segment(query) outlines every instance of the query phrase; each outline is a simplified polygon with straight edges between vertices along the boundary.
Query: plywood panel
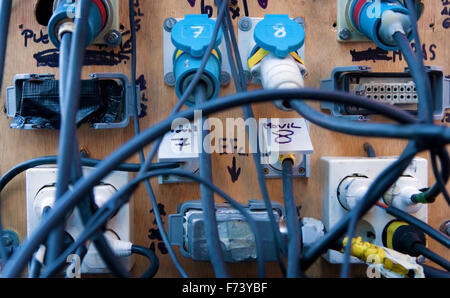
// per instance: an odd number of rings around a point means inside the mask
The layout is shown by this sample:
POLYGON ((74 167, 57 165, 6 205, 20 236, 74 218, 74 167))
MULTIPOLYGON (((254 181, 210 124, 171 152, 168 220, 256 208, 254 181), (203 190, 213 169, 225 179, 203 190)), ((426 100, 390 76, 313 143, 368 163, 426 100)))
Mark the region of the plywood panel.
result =
MULTIPOLYGON (((376 71, 402 71, 406 64, 396 56, 394 61, 352 61, 351 50, 361 51, 376 47, 372 43, 344 44, 336 42, 336 1, 330 0, 246 0, 236 1, 242 17, 246 6, 250 16, 263 16, 267 13, 287 13, 292 17, 300 16, 306 19, 306 63, 309 74, 306 80, 306 86, 319 87, 321 79, 328 78, 334 67, 348 65, 369 65, 376 71)), ((181 17, 187 13, 199 13, 204 9, 217 11, 212 0, 171 0, 161 1, 139 0, 136 5, 140 27, 138 34, 138 76, 144 75, 146 89, 141 94, 147 100, 143 102, 145 114, 140 120, 143 130, 167 116, 177 100, 173 89, 164 85, 163 76, 162 25, 165 17, 181 17)), ((405 142, 392 140, 359 138, 333 133, 312 125, 311 135, 315 150, 311 163, 311 178, 295 180, 296 202, 302 206, 301 213, 305 216, 320 218, 321 198, 317 161, 323 156, 364 156, 363 143, 368 141, 374 145, 378 155, 398 155, 405 146, 405 142)), ((36 55, 53 48, 45 37, 47 29, 36 24, 33 14, 33 0, 16 0, 13 7, 3 88, 11 84, 14 75, 20 73, 57 73, 57 68, 37 65, 36 55), (24 39, 32 32, 38 35, 33 38, 24 39)), ((0 118, 0 173, 4 173, 15 164, 31 158, 57 153, 57 133, 52 131, 32 131, 28 132, 9 129, 10 121, 3 112, 0 118)), ((214 182, 242 203, 253 198, 261 199, 252 158, 235 155, 213 155, 214 182), (242 174, 234 184, 231 180, 226 168, 232 164, 234 156, 242 174)), ((419 24, 422 40, 428 55, 426 64, 443 66, 450 72, 450 29, 444 29, 442 23, 445 17, 441 15, 442 6, 440 1, 426 0, 426 11, 419 24)), ((174 277, 178 275, 167 254, 163 254, 164 250, 158 249, 162 242, 154 238, 156 227, 148 198, 142 186, 134 195, 135 209, 135 243, 147 246, 154 245, 160 257, 159 277, 174 277)), ((2 212, 5 228, 16 230, 22 238, 26 235, 25 180, 22 174, 10 184, 2 195, 2 212)), ((88 151, 91 157, 104 158, 134 135, 131 124, 127 129, 103 131, 95 131, 88 127, 79 128, 80 146, 88 151)), ((164 221, 167 225, 167 215, 175 212, 178 204, 185 201, 199 198, 199 187, 193 184, 159 185, 154 181, 155 194, 164 208, 164 221)), ((84 77, 93 72, 122 72, 128 75, 130 71, 129 34, 124 36, 121 50, 103 49, 103 57, 96 62, 115 64, 108 66, 88 66, 83 69, 84 77)), ((436 228, 450 215, 446 205, 440 197, 430 208, 430 224, 436 228)), ((201 277, 213 276, 210 264, 190 261, 179 256, 189 275, 201 277)), ((295 113, 280 112, 272 104, 262 104, 253 106, 257 117, 295 117, 295 113)), ((309 276, 322 277, 336 276, 338 268, 320 260, 308 272, 309 276)), ((256 276, 256 264, 230 264, 230 272, 236 277, 256 276)), ((282 203, 281 180, 269 180, 268 184, 271 199, 282 203)), ((122 32, 129 29, 127 1, 120 1, 122 32)), ((220 113, 220 117, 242 117, 240 108, 220 113)), ((430 240, 431 248, 449 258, 449 252, 430 240)), ((138 274, 144 271, 147 264, 139 258, 133 273, 138 274)), ((279 276, 279 271, 275 265, 270 265, 270 276, 279 276)), ((231 94, 234 90, 232 85, 221 91, 221 95, 231 94)), ((365 267, 355 267, 355 275, 364 275, 365 267)), ((5 93, 2 87, 1 104, 5 103, 5 93)), ((49 64, 44 52, 44 58, 39 60, 43 64, 49 64)), ((435 181, 430 170, 430 184, 435 181)), ((136 156, 129 161, 138 161, 136 156)), ((100 51, 95 46, 91 50, 100 51)))

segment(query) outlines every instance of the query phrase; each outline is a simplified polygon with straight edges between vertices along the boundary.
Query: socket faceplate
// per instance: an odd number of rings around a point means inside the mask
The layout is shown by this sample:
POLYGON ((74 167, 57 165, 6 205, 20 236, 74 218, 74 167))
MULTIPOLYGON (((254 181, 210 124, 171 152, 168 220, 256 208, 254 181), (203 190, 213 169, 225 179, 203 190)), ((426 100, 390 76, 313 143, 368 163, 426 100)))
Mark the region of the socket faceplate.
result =
MULTIPOLYGON (((27 235, 30 236, 39 225, 40 221, 40 217, 36 211, 35 204, 36 198, 54 195, 54 187, 57 180, 57 168, 52 166, 48 167, 41 167, 30 169, 26 171, 26 188, 27 210, 27 235)), ((122 207, 115 216, 111 218, 107 225, 107 230, 111 231, 118 236, 120 240, 129 241, 133 241, 133 222, 133 205, 130 203, 122 207)), ((88 252, 81 266, 81 274, 87 274, 110 273, 94 246, 90 244, 88 252)), ((100 191, 105 186, 110 186, 108 189, 114 188, 116 190, 126 185, 129 180, 129 176, 127 172, 123 172, 115 171, 101 181, 100 191)), ((75 209, 67 219, 66 230, 75 240, 83 230, 83 225, 77 209, 75 209)), ((130 272, 134 264, 134 258, 132 257, 120 258, 121 262, 130 272)), ((94 169, 85 167, 82 174, 87 175, 94 169)))
MULTIPOLYGON (((320 171, 322 194, 322 220, 327 231, 328 231, 342 219, 349 212, 343 208, 338 199, 338 188, 342 180, 348 177, 357 175, 375 179, 380 173, 398 158, 395 157, 358 158, 352 157, 323 157, 320 161, 320 171)), ((367 214, 363 216, 357 227, 357 231, 358 236, 362 236, 363 240, 371 242, 376 245, 383 246, 382 239, 382 232, 386 225, 394 218, 378 207, 373 207, 367 214)), ((418 189, 428 187, 428 171, 427 160, 422 158, 415 158, 404 173, 404 176, 410 176, 416 178, 419 182, 418 189)), ((324 257, 329 263, 338 264, 342 263, 342 253, 332 250, 328 250, 324 257)), ((417 213, 410 214, 427 223, 428 213, 427 205, 423 205, 417 213)), ((358 259, 352 257, 352 263, 361 263, 358 259)), ((383 202, 382 197, 379 201, 383 202)))

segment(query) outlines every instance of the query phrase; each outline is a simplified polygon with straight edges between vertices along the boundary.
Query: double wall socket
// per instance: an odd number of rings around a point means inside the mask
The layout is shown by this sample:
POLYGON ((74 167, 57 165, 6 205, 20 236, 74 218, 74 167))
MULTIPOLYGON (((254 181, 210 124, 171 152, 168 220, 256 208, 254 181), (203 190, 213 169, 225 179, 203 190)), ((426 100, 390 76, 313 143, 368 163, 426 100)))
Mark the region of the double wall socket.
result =
MULTIPOLYGON (((396 157, 357 158, 353 157, 323 157, 320 161, 320 172, 322 192, 322 217, 326 230, 329 231, 334 226, 349 212, 343 206, 339 200, 339 187, 344 180, 349 177, 365 177, 373 180, 385 169, 391 164, 396 161, 396 157)), ((357 225, 356 235, 376 245, 383 246, 382 235, 383 230, 387 224, 395 218, 387 214, 385 210, 374 206, 370 211, 365 214, 357 225)), ((428 173, 427 160, 422 158, 415 158, 403 174, 403 176, 415 178, 418 184, 414 186, 420 189, 428 186, 428 173)), ((338 264, 342 263, 342 254, 334 250, 329 250, 324 256, 327 261, 334 264, 338 264)), ((427 218, 428 211, 426 205, 421 205, 418 211, 410 214, 427 223, 427 218)), ((352 263, 361 263, 358 259, 352 257, 352 263)))
MULTIPOLYGON (((53 166, 51 167, 40 167, 27 170, 26 175, 27 222, 27 232, 28 236, 32 234, 39 225, 41 220, 42 208, 51 203, 54 199, 56 189, 55 186, 57 179, 57 168, 53 166)), ((131 202, 119 210, 117 214, 109 220, 106 226, 107 231, 111 232, 120 240, 132 242, 133 236, 133 207, 131 202)), ((126 185, 129 180, 129 173, 116 171, 112 173, 101 181, 101 183, 94 188, 94 194, 96 202, 100 205, 106 201, 120 188, 126 185)), ((87 274, 110 273, 96 249, 94 245, 90 245, 88 252, 81 265, 81 274, 87 274)), ((78 210, 75 208, 66 220, 66 226, 65 230, 74 240, 78 237, 84 228, 78 210)), ((119 259, 130 272, 134 264, 134 259, 131 255, 130 257, 120 257, 119 259)), ((83 168, 84 175, 88 175, 92 168, 83 168)))

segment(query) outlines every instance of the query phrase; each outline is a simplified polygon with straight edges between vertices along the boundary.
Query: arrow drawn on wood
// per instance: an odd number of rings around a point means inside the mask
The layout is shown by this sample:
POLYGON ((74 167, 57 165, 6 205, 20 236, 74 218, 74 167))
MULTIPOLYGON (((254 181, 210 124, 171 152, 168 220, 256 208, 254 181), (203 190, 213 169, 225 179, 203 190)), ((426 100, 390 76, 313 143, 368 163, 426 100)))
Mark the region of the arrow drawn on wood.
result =
POLYGON ((241 171, 241 168, 237 168, 236 163, 236 157, 233 157, 232 166, 233 167, 227 166, 227 168, 229 173, 231 177, 232 182, 235 183, 238 179, 240 175, 241 171))

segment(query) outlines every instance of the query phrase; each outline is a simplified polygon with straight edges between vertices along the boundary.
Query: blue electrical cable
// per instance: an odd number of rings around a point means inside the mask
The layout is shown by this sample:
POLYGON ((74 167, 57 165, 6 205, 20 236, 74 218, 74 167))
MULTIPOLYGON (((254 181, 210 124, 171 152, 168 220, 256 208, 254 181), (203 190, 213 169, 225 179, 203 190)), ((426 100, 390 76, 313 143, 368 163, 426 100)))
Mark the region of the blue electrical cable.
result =
MULTIPOLYGON (((372 208, 390 185, 397 180, 398 176, 402 174, 404 169, 408 166, 416 154, 426 149, 427 148, 417 148, 415 142, 410 142, 401 156, 393 163, 384 170, 375 180, 372 184, 362 200, 334 226, 325 235, 322 239, 305 252, 301 261, 301 269, 304 271, 308 269, 313 263, 322 254, 327 251, 330 246, 334 246, 345 233, 346 231, 346 227, 350 226, 349 222, 356 216, 356 218, 363 215, 371 208, 372 208)), ((347 243, 351 243, 350 239, 347 243)), ((346 248, 351 246, 347 245, 346 248)))
MULTIPOLYGON (((202 184, 200 185, 201 203, 205 223, 204 227, 205 231, 205 236, 211 263, 213 267, 216 277, 223 278, 228 277, 228 271, 225 263, 220 241, 215 208, 214 196, 213 192, 202 184)), ((200 153, 199 154, 199 173, 200 177, 208 181, 212 182, 212 169, 211 156, 206 150, 203 139, 208 132, 205 128, 207 121, 207 117, 202 117, 201 123, 198 123, 198 129, 201 133, 201 137, 199 140, 200 153)), ((199 106, 206 101, 206 89, 203 84, 199 83, 195 89, 195 102, 196 106, 199 106)))
POLYGON ((83 231, 71 246, 67 248, 55 262, 47 266, 42 276, 47 277, 52 276, 60 265, 64 263, 68 255, 69 255, 78 248, 77 247, 86 241, 95 231, 124 205, 128 202, 129 198, 126 193, 132 192, 132 189, 141 182, 157 176, 166 175, 172 175, 189 178, 204 185, 224 198, 231 206, 237 210, 244 216, 253 232, 258 256, 258 267, 264 267, 263 257, 261 257, 263 252, 262 237, 258 229, 255 221, 249 213, 237 202, 215 185, 208 181, 194 174, 180 170, 157 170, 139 175, 128 184, 115 193, 106 204, 99 209, 90 220, 83 231))
POLYGON ((300 275, 300 263, 302 247, 301 246, 301 239, 300 224, 298 219, 297 208, 295 201, 293 185, 293 160, 288 158, 282 162, 282 172, 283 194, 285 204, 287 228, 288 230, 288 259, 287 278, 298 278, 300 275))
MULTIPOLYGON (((201 64, 185 92, 173 109, 171 115, 176 114, 181 108, 192 93, 200 80, 215 44, 216 37, 219 33, 220 25, 223 19, 226 8, 226 1, 220 6, 215 26, 212 35, 211 43, 209 45, 202 60, 201 64)), ((153 208, 156 222, 160 232, 161 237, 175 266, 182 277, 186 278, 188 276, 176 257, 175 253, 169 242, 166 231, 161 218, 158 208, 153 208)), ((156 140, 151 148, 147 157, 141 169, 141 174, 147 171, 151 168, 152 161, 162 141, 162 137, 156 140)), ((147 180, 145 183, 146 190, 149 196, 150 200, 152 206, 157 206, 157 202, 151 185, 147 180)))
MULTIPOLYGON (((223 24, 224 39, 226 43, 227 54, 229 61, 231 71, 236 90, 239 92, 243 92, 247 91, 245 79, 243 73, 242 62, 240 58, 239 50, 237 44, 232 22, 228 11, 225 12, 225 21, 223 24), (239 69, 239 75, 237 70, 231 47, 232 43, 236 61, 239 69)), ((256 144, 257 150, 254 154, 252 154, 257 173, 258 182, 265 206, 267 210, 272 210, 272 205, 268 193, 265 181, 263 170, 260 164, 260 152, 258 144, 256 144)), ((277 262, 284 277, 286 274, 286 269, 280 253, 280 245, 282 242, 279 230, 273 214, 269 214, 269 220, 274 241, 273 242, 276 252, 277 262)), ((250 107, 249 115, 254 114, 250 107)), ((249 133, 248 129, 246 133, 249 133)))
MULTIPOLYGON (((73 191, 64 194, 60 201, 51 213, 48 219, 43 221, 37 229, 12 256, 4 267, 3 276, 8 277, 18 276, 32 253, 58 222, 63 219, 65 214, 71 210, 87 192, 118 165, 140 149, 158 138, 171 129, 172 121, 178 118, 185 118, 191 121, 194 117, 194 108, 182 111, 156 124, 144 131, 138 136, 133 138, 114 152, 106 159, 98 165, 96 169, 87 176, 75 184, 73 191)), ((396 108, 369 100, 359 96, 353 96, 340 92, 333 92, 306 88, 290 90, 261 90, 228 96, 200 105, 205 116, 215 112, 254 102, 270 101, 274 98, 289 100, 304 98, 315 100, 328 101, 353 105, 375 111, 398 120, 415 122, 416 118, 396 108)), ((421 124, 395 125, 384 124, 383 131, 388 128, 390 137, 413 138, 422 138, 430 144, 437 142, 444 144, 450 142, 450 129, 434 125, 421 124)), ((364 130, 365 124, 361 122, 359 129, 364 130)))
MULTIPOLYGON (((240 90, 242 92, 247 92, 246 78, 241 57, 229 10, 226 13, 226 20, 229 34, 233 48, 238 69, 240 90)), ((261 158, 261 154, 259 144, 256 144, 256 151, 252 154, 257 176, 258 182, 265 206, 269 210, 271 210, 272 206, 267 187, 262 166, 260 162, 261 158)), ((281 237, 281 235, 273 215, 269 215, 269 219, 271 224, 272 233, 275 239, 274 243, 277 253, 277 260, 281 271, 284 276, 286 275, 286 270, 279 251, 286 252, 286 247, 284 242, 281 237)), ((242 108, 245 120, 254 118, 254 114, 251 105, 244 105, 242 108)))
MULTIPOLYGON (((61 115, 61 121, 58 162, 58 169, 55 198, 57 204, 59 199, 67 190, 69 186, 71 166, 74 153, 74 141, 76 138, 76 126, 75 122, 79 104, 81 80, 81 71, 83 64, 88 13, 91 5, 91 1, 85 0, 80 0, 77 9, 81 16, 75 20, 75 30, 73 34, 73 41, 71 46, 67 77, 67 92, 63 89, 65 95, 62 104, 65 105, 64 109, 67 113, 61 115)), ((47 248, 47 255, 49 261, 56 259, 61 249, 64 223, 62 221, 49 236, 47 248)))

